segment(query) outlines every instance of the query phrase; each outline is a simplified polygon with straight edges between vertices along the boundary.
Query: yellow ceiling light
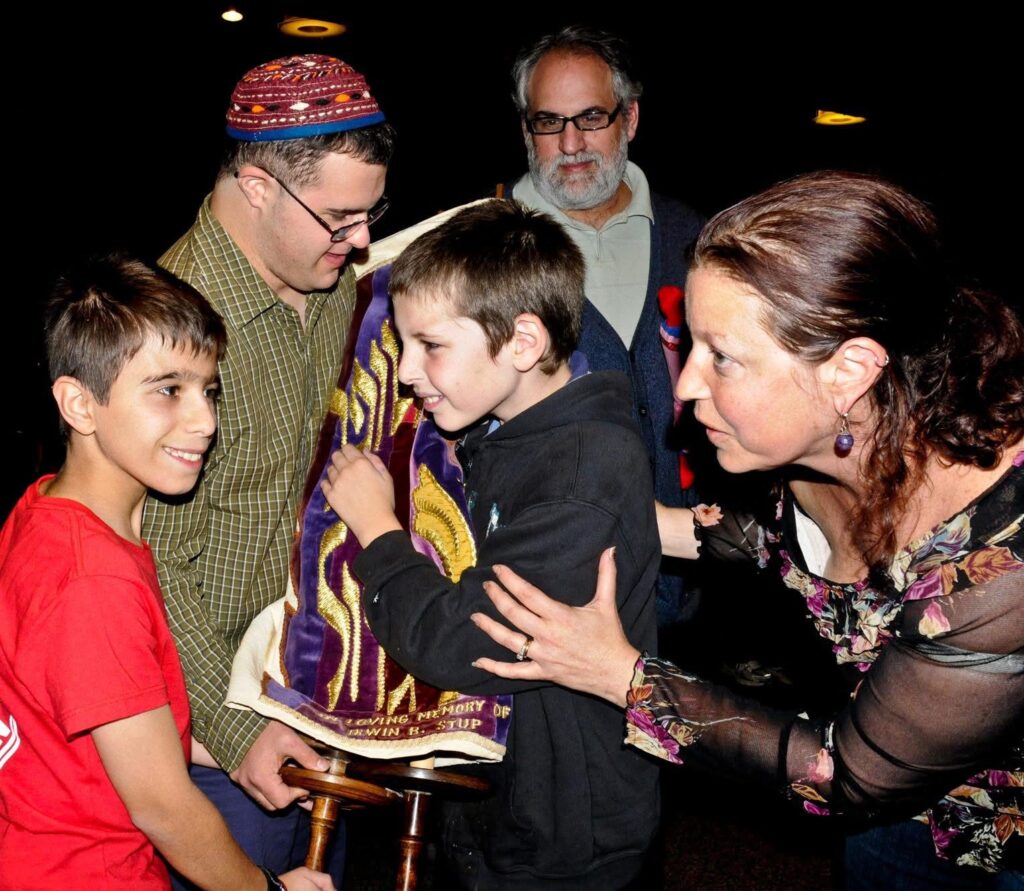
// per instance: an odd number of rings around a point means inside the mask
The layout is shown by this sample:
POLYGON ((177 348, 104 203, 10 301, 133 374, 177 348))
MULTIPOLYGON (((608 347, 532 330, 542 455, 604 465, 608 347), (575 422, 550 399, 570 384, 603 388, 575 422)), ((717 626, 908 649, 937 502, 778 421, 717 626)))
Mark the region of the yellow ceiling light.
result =
POLYGON ((233 23, 237 23, 243 19, 243 14, 234 7, 230 7, 221 13, 221 18, 225 21, 233 23))
POLYGON ((341 24, 329 21, 317 19, 296 17, 288 17, 277 26, 282 33, 292 36, 307 38, 321 38, 337 36, 345 32, 347 28, 341 24))
POLYGON ((865 122, 866 118, 861 116, 855 116, 828 110, 818 110, 817 114, 814 119, 814 123, 821 125, 832 126, 840 126, 856 124, 865 122))

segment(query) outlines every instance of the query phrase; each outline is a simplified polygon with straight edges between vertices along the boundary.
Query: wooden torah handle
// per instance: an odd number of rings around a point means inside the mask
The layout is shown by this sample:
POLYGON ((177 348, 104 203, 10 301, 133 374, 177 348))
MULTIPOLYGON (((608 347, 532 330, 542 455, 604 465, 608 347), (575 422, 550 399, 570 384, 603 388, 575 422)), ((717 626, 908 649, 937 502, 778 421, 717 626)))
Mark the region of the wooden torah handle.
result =
POLYGON ((454 798, 471 797, 484 793, 489 789, 489 783, 479 778, 446 771, 433 769, 433 758, 406 764, 387 762, 362 762, 352 765, 353 772, 392 788, 402 789, 404 794, 404 816, 403 833, 400 843, 400 858, 395 887, 396 891, 414 891, 418 878, 418 864, 426 831, 426 819, 432 794, 454 798))
POLYGON ((399 794, 376 784, 355 779, 347 775, 349 761, 341 751, 318 748, 330 764, 326 771, 315 771, 295 765, 284 765, 279 773, 288 785, 306 789, 310 792, 313 802, 311 817, 311 836, 305 864, 310 869, 323 871, 327 849, 336 827, 340 811, 356 809, 367 806, 388 804, 401 798, 399 794))

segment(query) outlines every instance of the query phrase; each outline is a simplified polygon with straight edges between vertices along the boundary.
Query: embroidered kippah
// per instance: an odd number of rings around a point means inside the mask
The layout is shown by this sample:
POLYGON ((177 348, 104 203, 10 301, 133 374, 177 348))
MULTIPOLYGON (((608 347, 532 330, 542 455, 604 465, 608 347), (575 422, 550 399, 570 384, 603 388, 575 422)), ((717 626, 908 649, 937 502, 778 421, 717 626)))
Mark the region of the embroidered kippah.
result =
POLYGON ((227 135, 242 141, 269 141, 301 138, 371 126, 385 120, 377 102, 371 94, 365 77, 341 60, 323 55, 299 55, 272 60, 247 72, 234 89, 227 115, 227 135))

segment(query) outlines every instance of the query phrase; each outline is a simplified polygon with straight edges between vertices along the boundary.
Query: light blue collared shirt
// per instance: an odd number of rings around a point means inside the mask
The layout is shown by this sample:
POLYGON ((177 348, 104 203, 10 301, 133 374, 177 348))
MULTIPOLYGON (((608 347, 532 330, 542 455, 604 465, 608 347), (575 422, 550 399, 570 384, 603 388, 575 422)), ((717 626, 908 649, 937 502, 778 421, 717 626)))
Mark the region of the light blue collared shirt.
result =
POLYGON ((559 221, 566 229, 583 254, 586 264, 586 295, 619 335, 626 347, 630 345, 644 306, 649 276, 651 226, 654 220, 648 183, 644 174, 634 163, 628 161, 624 180, 631 193, 630 204, 597 229, 576 220, 552 205, 537 192, 528 173, 513 186, 513 197, 530 207, 547 213, 559 221))

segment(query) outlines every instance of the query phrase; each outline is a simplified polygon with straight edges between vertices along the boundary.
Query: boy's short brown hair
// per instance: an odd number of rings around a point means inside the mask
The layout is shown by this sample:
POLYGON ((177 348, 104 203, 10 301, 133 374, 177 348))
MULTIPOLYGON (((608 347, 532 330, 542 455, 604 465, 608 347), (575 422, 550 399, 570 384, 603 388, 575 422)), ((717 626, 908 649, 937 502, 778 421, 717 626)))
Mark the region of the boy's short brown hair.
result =
POLYGON ((78 379, 102 405, 107 402, 112 384, 127 363, 138 351, 151 334, 173 347, 190 348, 195 354, 213 352, 220 361, 226 347, 226 332, 222 319, 199 292, 167 271, 126 256, 118 254, 87 260, 62 276, 55 286, 46 310, 46 342, 51 382, 64 375, 78 379))
POLYGON ((393 263, 389 287, 392 297, 421 297, 430 294, 441 294, 451 300, 455 315, 473 320, 483 329, 492 357, 514 337, 514 319, 521 313, 533 313, 543 322, 551 344, 539 367, 550 375, 568 361, 580 338, 584 301, 585 265, 581 252, 560 224, 547 215, 527 208, 517 201, 496 199, 466 208, 441 225, 416 239, 393 263))

